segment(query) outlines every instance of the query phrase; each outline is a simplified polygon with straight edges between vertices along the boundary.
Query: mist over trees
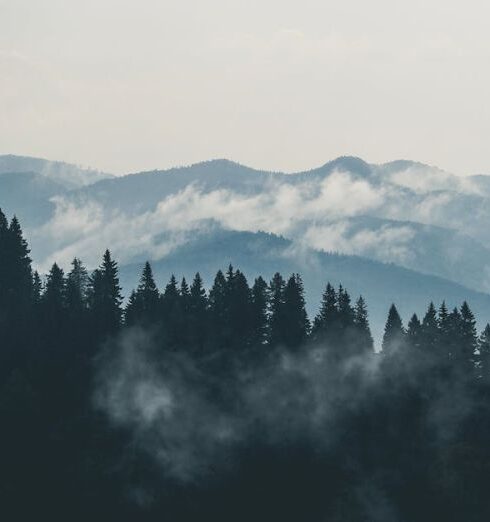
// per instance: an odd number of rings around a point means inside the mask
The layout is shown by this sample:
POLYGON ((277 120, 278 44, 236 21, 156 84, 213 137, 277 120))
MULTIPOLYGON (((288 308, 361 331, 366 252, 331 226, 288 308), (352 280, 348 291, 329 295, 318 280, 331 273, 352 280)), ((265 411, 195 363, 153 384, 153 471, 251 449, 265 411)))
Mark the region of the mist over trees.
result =
POLYGON ((362 296, 351 298, 347 289, 326 284, 316 317, 308 319, 301 275, 276 273, 269 283, 260 276, 251 282, 234 266, 218 271, 208 291, 198 272, 191 280, 171 278, 160 290, 149 262, 144 265, 138 286, 124 302, 119 281, 118 264, 107 249, 98 268, 90 273, 77 257, 66 274, 56 263, 44 277, 32 270, 29 248, 17 218, 9 219, 0 211, 0 503, 9 520, 43 514, 55 519, 160 520, 329 520, 336 521, 489 520, 490 512, 488 496, 490 452, 490 324, 479 334, 468 302, 452 310, 430 302, 423 317, 412 316, 405 327, 394 303, 388 312, 381 352, 376 353, 370 330, 367 305, 362 296))

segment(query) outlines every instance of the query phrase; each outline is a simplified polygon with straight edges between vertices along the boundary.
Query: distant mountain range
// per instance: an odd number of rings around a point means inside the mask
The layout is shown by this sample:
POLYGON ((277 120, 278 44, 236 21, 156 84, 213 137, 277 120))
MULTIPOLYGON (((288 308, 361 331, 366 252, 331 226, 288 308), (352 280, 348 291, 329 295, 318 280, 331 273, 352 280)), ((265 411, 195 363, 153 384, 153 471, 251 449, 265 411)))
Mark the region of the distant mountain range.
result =
MULTIPOLYGON (((442 278, 426 275, 391 264, 386 264, 360 257, 297 249, 292 241, 271 234, 229 231, 215 228, 191 239, 158 261, 152 263, 154 274, 162 290, 172 274, 179 278, 185 277, 189 282, 198 270, 207 286, 211 285, 218 269, 225 271, 229 264, 239 268, 246 274, 251 284, 258 274, 269 280, 277 270, 285 276, 295 273, 302 274, 307 298, 307 308, 311 318, 317 312, 325 285, 328 281, 337 286, 341 284, 348 289, 353 299, 362 294, 368 303, 373 336, 379 342, 381 338, 388 308, 395 301, 401 315, 408 320, 410 314, 416 312, 419 316, 424 314, 429 301, 434 301, 438 306, 444 299, 449 307, 457 306, 465 300, 469 301, 480 319, 490 319, 490 295, 474 291, 442 278)), ((136 288, 143 266, 142 260, 123 266, 121 270, 121 281, 124 288, 136 288)))
POLYGON ((0 155, 0 174, 23 173, 35 173, 67 189, 75 188, 90 184, 100 180, 112 177, 112 175, 92 169, 85 168, 62 162, 30 157, 10 155, 0 155))
POLYGON ((123 266, 122 274, 126 289, 134 284, 142 260, 152 259, 162 284, 172 271, 189 276, 199 268, 208 279, 231 261, 252 277, 260 273, 271 275, 274 270, 297 271, 303 273, 311 312, 317 304, 325 280, 341 281, 355 293, 364 292, 371 305, 373 325, 379 333, 389 301, 396 298, 403 312, 418 310, 430 299, 456 301, 466 298, 490 320, 490 306, 484 293, 490 291, 490 176, 456 176, 437 168, 410 161, 397 161, 381 165, 368 164, 359 158, 341 157, 313 170, 291 174, 256 170, 225 160, 216 160, 163 171, 142 172, 119 177, 63 163, 18 156, 0 156, 0 206, 9 214, 16 213, 23 222, 33 249, 33 257, 44 271, 55 259, 65 265, 77 254, 91 267, 96 265, 104 248, 110 247, 123 266))

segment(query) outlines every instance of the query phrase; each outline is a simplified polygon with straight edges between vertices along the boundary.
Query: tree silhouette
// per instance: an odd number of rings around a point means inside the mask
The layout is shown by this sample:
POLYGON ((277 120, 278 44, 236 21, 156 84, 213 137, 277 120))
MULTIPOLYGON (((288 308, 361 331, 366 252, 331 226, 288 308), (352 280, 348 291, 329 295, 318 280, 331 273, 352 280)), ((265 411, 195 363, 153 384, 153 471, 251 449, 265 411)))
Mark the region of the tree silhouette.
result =
POLYGON ((271 346, 277 346, 282 344, 284 340, 283 332, 285 331, 286 324, 285 309, 285 298, 284 294, 285 290, 285 281, 280 273, 275 273, 269 285, 269 294, 270 298, 269 303, 269 312, 270 316, 269 325, 269 337, 268 341, 271 346))
POLYGON ((361 295, 356 302, 354 309, 354 313, 353 322, 355 327, 353 337, 354 349, 353 351, 355 355, 359 354, 363 355, 367 353, 374 353, 374 344, 369 324, 367 307, 364 299, 361 295))
POLYGON ((481 381, 488 385, 490 384, 490 324, 487 323, 479 338, 478 342, 479 362, 478 368, 481 381))
POLYGON ((382 343, 382 350, 385 354, 390 355, 398 351, 403 346, 405 339, 405 331, 399 314, 394 304, 392 304, 390 308, 387 321, 385 327, 382 343))
POLYGON ((116 332, 121 327, 122 311, 121 305, 122 303, 121 288, 119 284, 118 269, 117 262, 112 259, 110 251, 106 249, 101 266, 93 272, 89 282, 89 299, 92 323, 95 331, 99 336, 103 337, 116 332))

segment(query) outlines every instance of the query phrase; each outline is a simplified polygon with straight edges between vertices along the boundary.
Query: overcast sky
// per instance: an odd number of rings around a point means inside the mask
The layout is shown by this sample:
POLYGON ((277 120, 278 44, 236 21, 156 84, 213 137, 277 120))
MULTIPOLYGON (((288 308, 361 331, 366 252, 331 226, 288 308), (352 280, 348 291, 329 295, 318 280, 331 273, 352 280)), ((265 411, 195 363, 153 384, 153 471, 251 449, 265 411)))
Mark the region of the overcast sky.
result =
POLYGON ((173 166, 221 156, 260 168, 291 171, 317 166, 339 155, 352 154, 376 163, 401 158, 420 160, 460 173, 490 173, 490 4, 484 0, 451 1, 447 0, 191 0, 0 0, 0 153, 24 154, 64 160, 118 173, 173 166))

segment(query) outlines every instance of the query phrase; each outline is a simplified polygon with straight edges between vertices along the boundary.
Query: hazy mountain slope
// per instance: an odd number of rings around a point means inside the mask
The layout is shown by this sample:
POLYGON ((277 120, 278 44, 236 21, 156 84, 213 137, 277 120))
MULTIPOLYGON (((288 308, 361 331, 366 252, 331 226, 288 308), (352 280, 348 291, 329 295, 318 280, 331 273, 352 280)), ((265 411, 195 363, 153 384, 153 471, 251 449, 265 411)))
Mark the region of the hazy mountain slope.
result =
POLYGON ((25 225, 36 251, 51 263, 55 258, 63 261, 81 250, 89 261, 107 246, 112 246, 125 263, 139 250, 153 258, 155 249, 148 246, 160 232, 181 234, 200 229, 200 223, 211 219, 226 229, 256 232, 260 230, 283 235, 303 247, 358 255, 450 279, 472 288, 490 291, 490 213, 490 184, 486 176, 458 177, 437 168, 405 160, 375 166, 355 157, 340 157, 314 170, 292 174, 272 173, 249 168, 226 160, 214 160, 185 167, 103 179, 83 187, 66 190, 66 176, 71 173, 86 175, 88 171, 57 162, 11 156, 0 156, 0 168, 35 167, 44 174, 13 173, 0 175, 0 207, 18 215, 25 225), (58 176, 64 179, 63 186, 53 179, 58 176))
POLYGON ((39 174, 31 172, 21 173, 0 173, 0 207, 6 214, 11 215, 16 214, 21 220, 25 227, 32 227, 40 225, 50 219, 54 210, 54 205, 50 200, 53 196, 66 194, 66 190, 63 186, 56 182, 39 174))
MULTIPOLYGON (((230 263, 244 271, 251 283, 258 274, 270 279, 275 271, 280 271, 285 276, 297 271, 303 276, 310 315, 316 313, 326 281, 346 286, 353 297, 362 294, 368 301, 373 332, 378 342, 381 337, 388 308, 395 301, 406 321, 412 312, 423 314, 430 299, 439 304, 444 298, 449 306, 459 305, 464 299, 468 300, 481 321, 490 320, 490 295, 476 292, 444 279, 422 274, 390 264, 384 264, 358 257, 322 253, 306 249, 300 251, 288 240, 269 234, 226 231, 215 231, 209 234, 205 234, 177 249, 163 259, 151 263, 159 286, 163 289, 171 274, 191 279, 196 271, 200 271, 208 288, 212 283, 215 273, 220 268, 225 270, 230 263)), ((137 285, 143 262, 121 267, 121 281, 126 292, 137 285)))
POLYGON ((451 229, 407 221, 392 220, 368 216, 358 216, 351 218, 343 218, 339 220, 317 220, 313 225, 301 222, 291 236, 303 240, 312 247, 318 249, 357 255, 384 262, 388 261, 393 262, 403 267, 453 280, 473 289, 488 291, 490 287, 490 250, 471 237, 451 229))
POLYGON ((0 173, 9 173, 30 172, 37 173, 55 182, 68 189, 75 188, 90 184, 105 178, 113 176, 93 169, 89 169, 66 163, 57 161, 51 161, 39 158, 10 155, 0 155, 0 173))
POLYGON ((175 213, 167 218, 179 225, 187 220, 190 213, 199 214, 205 219, 218 219, 225 227, 253 231, 263 230, 278 233, 316 248, 355 254, 448 278, 476 289, 484 288, 490 290, 490 233, 485 223, 490 222, 490 204, 471 180, 459 182, 460 178, 436 168, 414 162, 402 160, 381 165, 370 165, 358 157, 341 157, 313 170, 290 175, 254 170, 223 159, 182 168, 136 174, 102 181, 70 193, 69 200, 80 206, 94 201, 107 211, 137 216, 153 211, 165 200, 165 206, 177 206, 175 213), (231 205, 241 209, 235 216, 223 215, 223 205, 231 205), (443 185, 452 190, 442 190, 443 185))
POLYGON ((123 208, 135 213, 152 209, 163 199, 180 191, 193 184, 200 190, 204 192, 210 192, 216 190, 228 190, 242 194, 255 194, 264 190, 264 184, 274 180, 281 180, 286 176, 278 173, 272 173, 255 170, 227 160, 214 160, 189 166, 160 171, 143 172, 100 181, 92 185, 73 192, 70 196, 80 201, 88 199, 111 205, 116 208, 123 208))

